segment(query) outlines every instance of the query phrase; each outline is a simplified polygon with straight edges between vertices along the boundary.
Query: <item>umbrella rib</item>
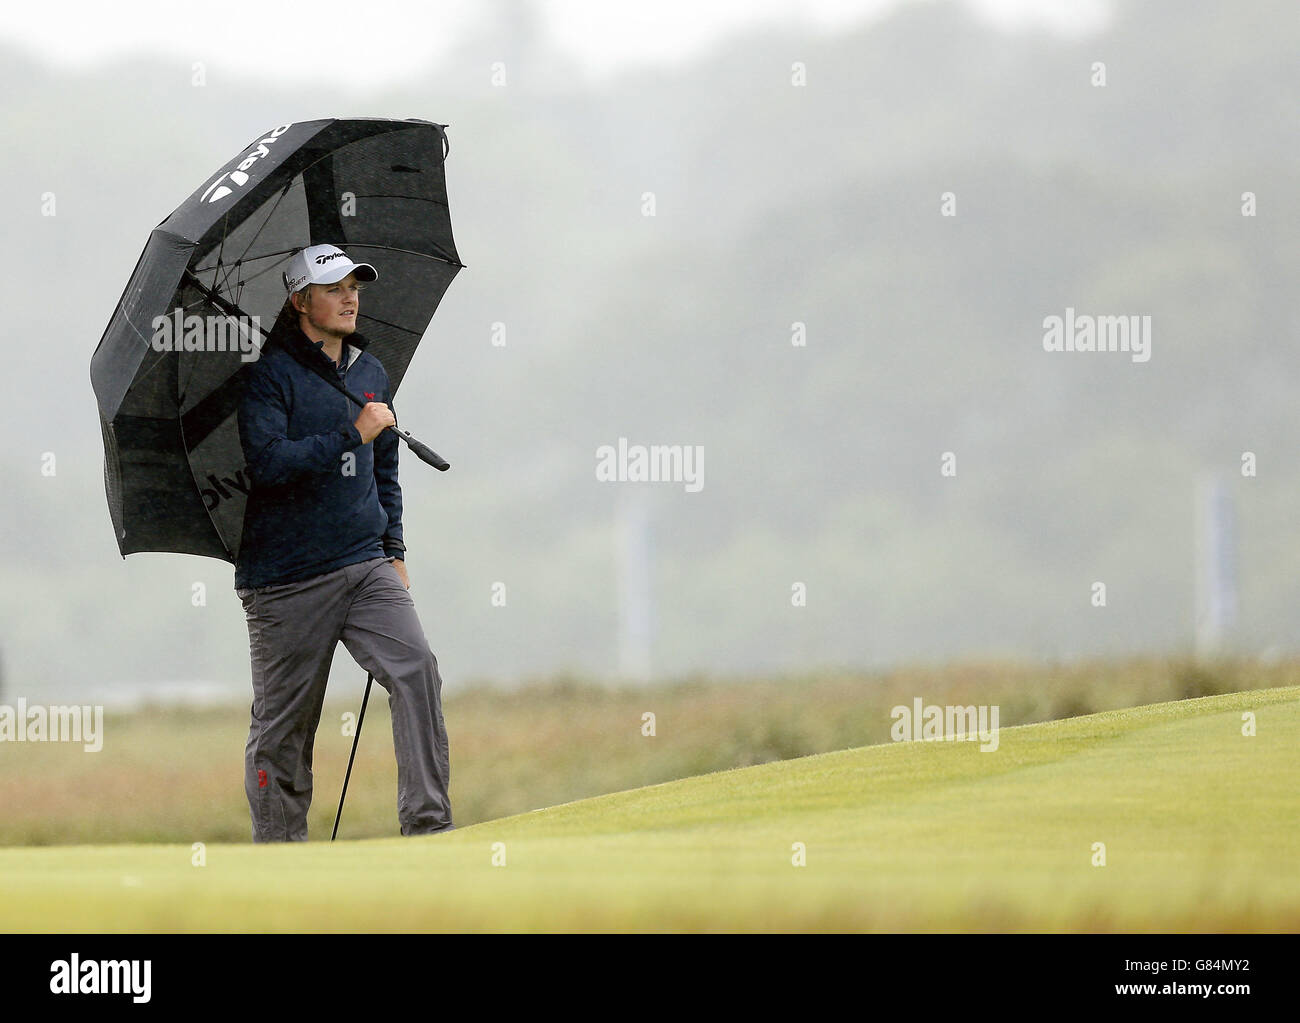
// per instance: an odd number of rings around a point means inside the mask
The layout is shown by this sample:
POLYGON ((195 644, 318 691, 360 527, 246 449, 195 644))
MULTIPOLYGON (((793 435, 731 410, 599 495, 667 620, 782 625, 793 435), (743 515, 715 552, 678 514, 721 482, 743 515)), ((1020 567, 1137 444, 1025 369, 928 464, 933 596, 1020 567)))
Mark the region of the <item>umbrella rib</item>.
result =
POLYGON ((435 254, 380 244, 355 241, 348 241, 349 248, 369 248, 384 251, 417 256, 423 258, 437 260, 461 268, 466 268, 466 265, 453 258, 442 253, 440 249, 435 254))
POLYGON ((153 347, 151 339, 145 337, 139 330, 131 319, 127 317, 119 301, 118 310, 121 314, 124 322, 129 326, 146 348, 156 356, 152 363, 142 370, 136 373, 131 386, 135 387, 138 382, 146 377, 165 361, 166 352, 157 352, 153 347))
POLYGON ((240 283, 241 287, 278 268, 278 264, 273 264, 241 279, 240 283))
MULTIPOLYGON (((165 362, 165 358, 168 352, 153 352, 157 356, 151 364, 142 371, 137 372, 130 387, 135 388, 143 380, 157 368, 165 362)), ((152 345, 146 342, 152 352, 152 345)))
POLYGON ((286 182, 274 204, 250 241, 240 256, 235 262, 235 266, 240 265, 260 236, 278 208, 280 204, 291 189, 298 175, 294 175, 286 182))
MULTIPOLYGON (((244 250, 231 264, 223 264, 227 268, 220 283, 223 291, 230 292, 230 274, 241 266, 247 256, 248 252, 257 241, 292 186, 296 175, 281 188, 280 194, 244 250)), ((217 275, 223 268, 222 257, 227 236, 224 230, 217 255, 217 263, 211 268, 215 273, 211 290, 216 291, 218 285, 217 275)), ((235 286, 241 289, 246 281, 236 280, 235 286)), ((240 296, 234 295, 237 302, 240 296)))
POLYGON ((183 276, 191 278, 194 286, 228 318, 237 319, 241 317, 248 319, 253 318, 235 303, 223 297, 213 288, 206 287, 201 280, 196 277, 193 271, 185 270, 183 276))
POLYGON ((383 193, 355 193, 356 199, 371 198, 389 198, 428 202, 441 206, 445 208, 449 208, 449 204, 439 199, 425 196, 419 196, 383 193))
POLYGON ((417 337, 422 335, 408 327, 368 314, 363 313, 360 317, 376 323, 393 328, 417 337))
MULTIPOLYGON (((296 250, 292 248, 259 255, 242 257, 240 263, 247 263, 260 260, 272 258, 293 253, 296 250)), ((215 267, 210 266, 194 268, 192 272, 196 274, 205 273, 215 267)))
MULTIPOLYGON (((278 264, 273 264, 265 268, 244 278, 238 283, 242 286, 247 284, 268 273, 277 269, 278 264)), ((213 268, 209 267, 207 268, 198 269, 189 271, 195 275, 213 268)), ((253 257, 256 258, 264 258, 262 257, 253 257)), ((285 253, 278 253, 282 255, 285 253)))

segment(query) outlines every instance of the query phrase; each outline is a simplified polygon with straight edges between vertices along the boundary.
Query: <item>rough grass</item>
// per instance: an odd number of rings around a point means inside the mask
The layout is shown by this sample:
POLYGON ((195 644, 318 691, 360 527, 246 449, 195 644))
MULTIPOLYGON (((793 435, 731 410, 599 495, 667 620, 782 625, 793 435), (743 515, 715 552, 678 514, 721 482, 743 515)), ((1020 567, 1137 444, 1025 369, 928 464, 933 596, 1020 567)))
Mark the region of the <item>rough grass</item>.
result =
MULTIPOLYGON (((638 689, 616 689, 577 679, 558 679, 510 691, 484 688, 450 697, 443 708, 451 742, 453 811, 459 827, 587 797, 708 773, 889 741, 890 709, 919 697, 932 704, 997 704, 1002 727, 1191 697, 1300 684, 1300 665, 1145 661, 1051 667, 1002 663, 949 665, 881 673, 832 673, 739 681, 697 678, 638 689), (642 735, 642 714, 655 713, 655 736, 642 735)), ((242 773, 249 710, 243 706, 209 710, 153 709, 106 717, 104 749, 92 754, 70 744, 0 743, 0 845, 138 842, 248 842, 250 830, 242 773)), ((377 685, 372 692, 340 832, 342 838, 397 836, 396 773, 386 695, 377 685)), ((361 684, 347 698, 328 701, 315 747, 315 799, 308 823, 312 839, 329 839, 352 740, 341 731, 342 715, 359 709, 361 684)))
POLYGON ((1300 796, 1295 788, 1300 687, 1183 701, 1003 730, 995 753, 966 742, 893 743, 752 766, 593 798, 421 838, 262 846, 209 844, 198 867, 190 845, 133 845, 0 850, 0 929, 41 931, 900 931, 1294 931, 1300 924, 1300 796), (1255 714, 1257 735, 1242 735, 1245 711, 1255 714), (793 865, 795 842, 806 849, 806 866, 793 865), (1096 843, 1105 843, 1106 865, 1095 865, 1096 843))

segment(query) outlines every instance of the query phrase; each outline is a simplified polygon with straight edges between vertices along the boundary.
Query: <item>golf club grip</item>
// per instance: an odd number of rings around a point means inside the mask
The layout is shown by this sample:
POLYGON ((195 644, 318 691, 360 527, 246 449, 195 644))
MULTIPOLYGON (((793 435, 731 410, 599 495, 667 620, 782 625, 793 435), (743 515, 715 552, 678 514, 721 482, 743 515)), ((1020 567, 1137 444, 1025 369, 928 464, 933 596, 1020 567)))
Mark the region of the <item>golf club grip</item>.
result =
POLYGON ((451 465, 429 447, 416 439, 407 432, 394 428, 415 454, 423 461, 441 471, 447 471, 451 465))

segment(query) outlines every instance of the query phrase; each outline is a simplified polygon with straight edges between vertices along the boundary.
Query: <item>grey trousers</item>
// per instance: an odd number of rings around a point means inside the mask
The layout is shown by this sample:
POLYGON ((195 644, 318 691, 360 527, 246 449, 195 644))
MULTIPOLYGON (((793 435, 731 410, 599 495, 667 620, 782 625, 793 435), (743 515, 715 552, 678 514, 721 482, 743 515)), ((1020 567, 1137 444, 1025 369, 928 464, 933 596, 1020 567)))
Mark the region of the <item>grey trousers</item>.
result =
POLYGON ((346 566, 303 581, 235 591, 244 605, 249 633, 253 691, 252 718, 245 754, 245 788, 250 808, 253 842, 305 841, 313 788, 312 755, 332 659, 340 639, 356 662, 388 691, 398 775, 398 816, 403 836, 448 830, 453 826, 449 797, 449 750, 441 706, 441 676, 408 592, 388 559, 378 558, 346 566))

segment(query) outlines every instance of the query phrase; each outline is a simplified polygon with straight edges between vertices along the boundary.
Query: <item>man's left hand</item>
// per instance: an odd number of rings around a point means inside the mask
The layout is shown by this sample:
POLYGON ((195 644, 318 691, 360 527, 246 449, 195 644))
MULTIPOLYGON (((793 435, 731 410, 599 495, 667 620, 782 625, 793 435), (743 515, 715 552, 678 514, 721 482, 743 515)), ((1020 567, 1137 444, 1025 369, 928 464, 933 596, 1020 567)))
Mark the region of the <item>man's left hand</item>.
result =
POLYGON ((391 562, 403 584, 409 591, 410 587, 410 580, 403 560, 393 559, 391 562))

